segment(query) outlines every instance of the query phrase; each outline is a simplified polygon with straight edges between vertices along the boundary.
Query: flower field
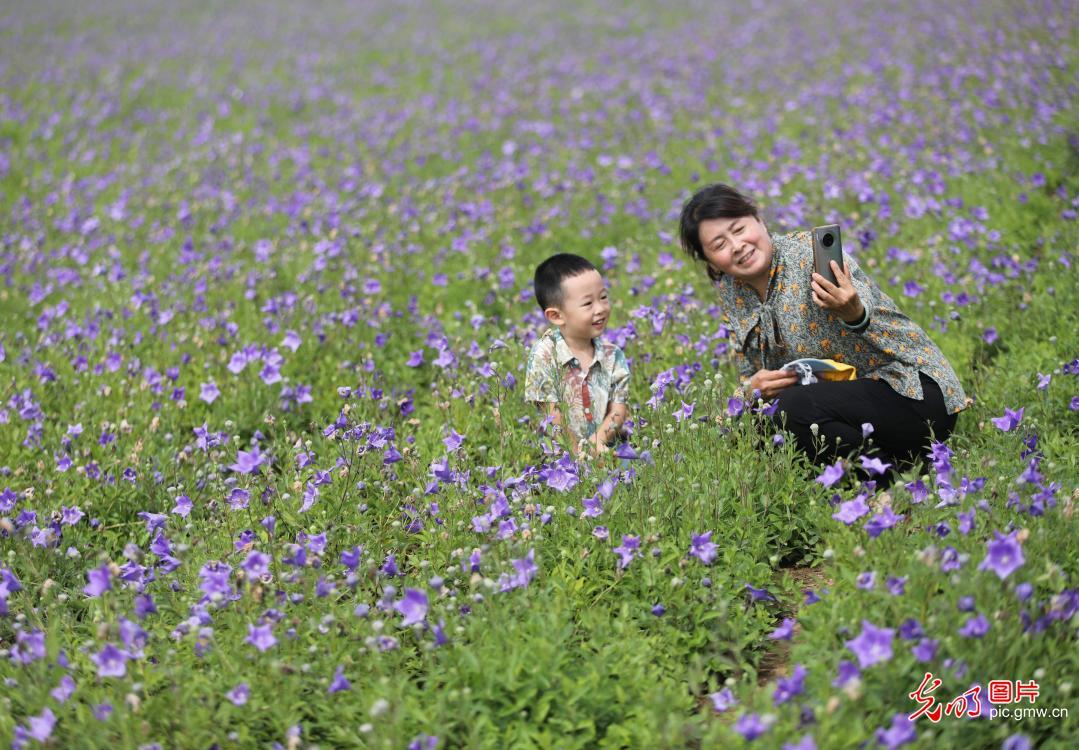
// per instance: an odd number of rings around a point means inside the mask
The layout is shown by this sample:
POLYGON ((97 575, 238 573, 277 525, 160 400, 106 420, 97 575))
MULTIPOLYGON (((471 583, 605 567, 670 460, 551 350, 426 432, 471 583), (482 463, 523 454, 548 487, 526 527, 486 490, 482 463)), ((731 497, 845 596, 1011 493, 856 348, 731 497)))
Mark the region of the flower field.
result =
POLYGON ((0 8, 0 745, 18 748, 682 748, 1074 748, 1079 740, 1079 520, 1079 279, 1079 22, 1067 0, 870 2, 554 2, 182 3, 45 0, 0 8), (677 212, 696 187, 726 181, 758 199, 773 233, 839 222, 848 252, 943 349, 972 399, 951 439, 885 491, 868 481, 858 456, 828 467, 811 467, 753 405, 737 399, 731 337, 704 272, 677 247, 677 212), (625 350, 631 372, 629 442, 599 458, 576 461, 547 434, 541 413, 522 399, 526 353, 546 326, 531 289, 535 264, 560 250, 590 257, 609 284, 613 315, 605 336, 625 350), (991 681, 1037 683, 1036 698, 989 700, 991 681), (1055 709, 1019 720, 993 713, 1005 706, 1055 709))

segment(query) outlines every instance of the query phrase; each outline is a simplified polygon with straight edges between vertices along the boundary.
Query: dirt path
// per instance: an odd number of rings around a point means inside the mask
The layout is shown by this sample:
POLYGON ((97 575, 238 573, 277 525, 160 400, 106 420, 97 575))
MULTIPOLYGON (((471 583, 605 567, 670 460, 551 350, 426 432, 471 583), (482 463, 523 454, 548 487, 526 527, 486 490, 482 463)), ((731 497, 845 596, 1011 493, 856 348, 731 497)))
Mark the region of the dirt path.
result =
MULTIPOLYGON (((791 639, 787 641, 769 641, 770 645, 761 661, 758 673, 758 686, 763 686, 779 677, 783 677, 788 675, 790 665, 791 639)), ((822 586, 830 586, 835 583, 820 568, 802 567, 792 567, 778 570, 779 575, 787 574, 797 583, 799 590, 811 589, 818 592, 822 586)), ((802 605, 801 600, 789 615, 796 616, 802 605)), ((800 631, 800 624, 796 623, 794 629, 794 638, 800 631)))

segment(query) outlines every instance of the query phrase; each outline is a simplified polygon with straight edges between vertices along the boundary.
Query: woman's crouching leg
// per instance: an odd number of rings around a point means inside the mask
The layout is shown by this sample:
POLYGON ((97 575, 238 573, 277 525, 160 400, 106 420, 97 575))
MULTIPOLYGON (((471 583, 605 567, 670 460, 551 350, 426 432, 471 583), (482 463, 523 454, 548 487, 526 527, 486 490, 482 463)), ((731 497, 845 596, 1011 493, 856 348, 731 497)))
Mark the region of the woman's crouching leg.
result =
POLYGON ((819 382, 811 385, 790 387, 782 392, 778 400, 778 407, 772 418, 776 424, 794 436, 797 446, 814 462, 834 460, 838 456, 844 456, 859 448, 862 442, 860 423, 854 425, 846 407, 850 402, 849 397, 854 395, 849 382, 819 382))

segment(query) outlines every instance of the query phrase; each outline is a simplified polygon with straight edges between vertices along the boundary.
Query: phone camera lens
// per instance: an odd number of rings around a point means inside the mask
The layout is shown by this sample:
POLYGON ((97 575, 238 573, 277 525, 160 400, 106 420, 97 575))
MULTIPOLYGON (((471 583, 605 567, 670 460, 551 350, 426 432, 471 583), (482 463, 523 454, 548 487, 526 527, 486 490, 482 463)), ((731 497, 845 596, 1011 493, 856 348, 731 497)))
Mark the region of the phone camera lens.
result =
POLYGON ((834 243, 835 239, 833 233, 826 233, 822 236, 821 243, 826 247, 831 247, 834 243))

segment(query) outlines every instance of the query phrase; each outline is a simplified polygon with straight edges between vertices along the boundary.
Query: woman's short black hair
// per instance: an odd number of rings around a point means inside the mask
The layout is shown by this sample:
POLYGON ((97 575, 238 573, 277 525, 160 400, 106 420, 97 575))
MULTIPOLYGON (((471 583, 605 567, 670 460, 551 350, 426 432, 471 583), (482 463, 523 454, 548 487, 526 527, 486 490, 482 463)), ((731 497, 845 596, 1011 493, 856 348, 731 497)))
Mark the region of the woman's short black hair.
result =
POLYGON ((578 255, 566 253, 559 253, 548 258, 537 267, 534 278, 534 287, 536 299, 541 309, 560 306, 563 300, 562 283, 564 279, 573 277, 592 270, 596 270, 594 265, 586 259, 578 255))
POLYGON ((699 233, 700 222, 715 219, 731 219, 749 216, 759 220, 759 209, 753 200, 728 185, 716 183, 698 190, 683 206, 680 218, 680 239, 683 250, 695 260, 704 262, 709 276, 714 282, 722 275, 707 263, 699 233))

